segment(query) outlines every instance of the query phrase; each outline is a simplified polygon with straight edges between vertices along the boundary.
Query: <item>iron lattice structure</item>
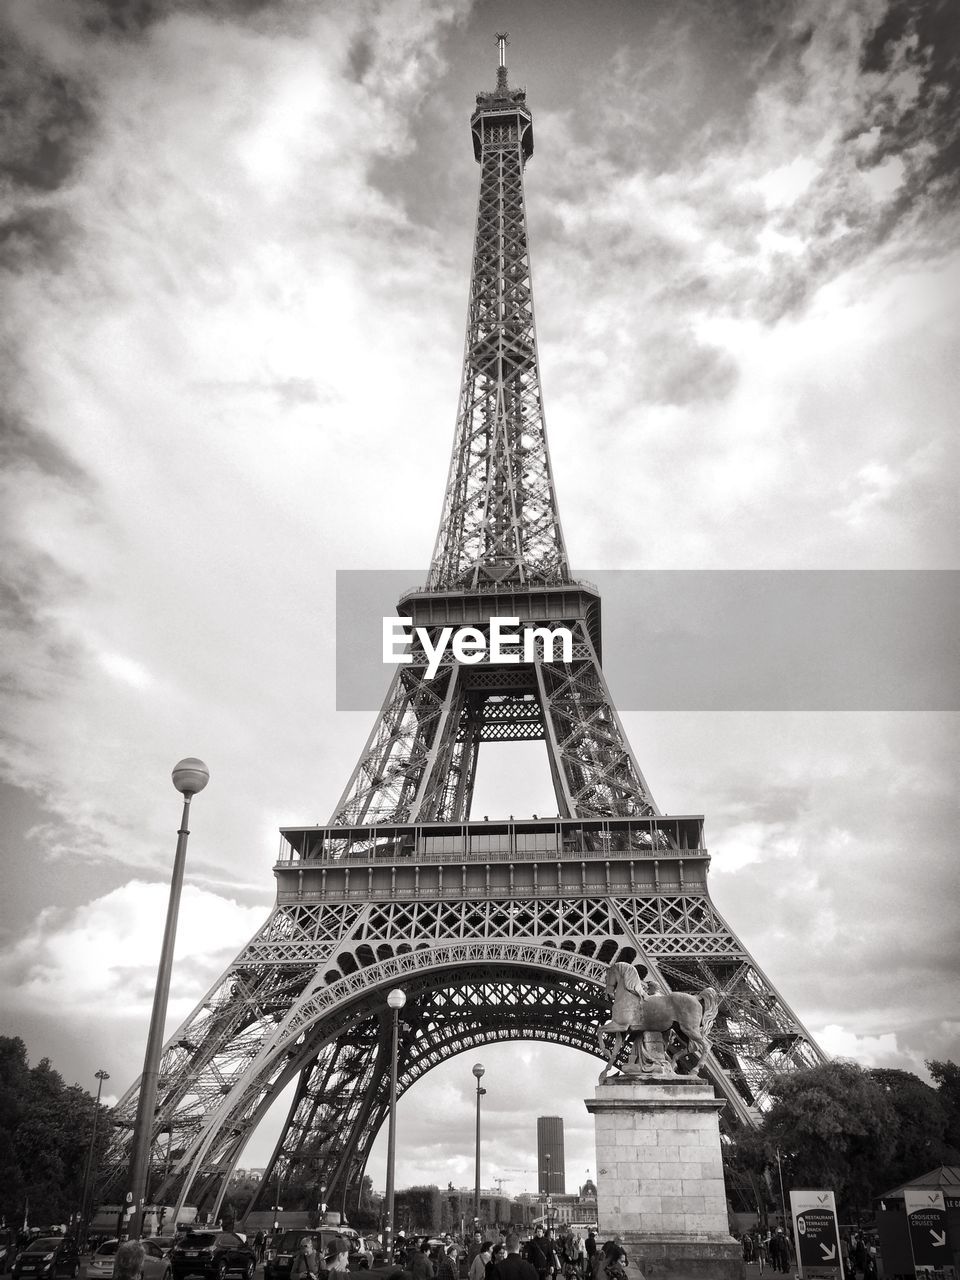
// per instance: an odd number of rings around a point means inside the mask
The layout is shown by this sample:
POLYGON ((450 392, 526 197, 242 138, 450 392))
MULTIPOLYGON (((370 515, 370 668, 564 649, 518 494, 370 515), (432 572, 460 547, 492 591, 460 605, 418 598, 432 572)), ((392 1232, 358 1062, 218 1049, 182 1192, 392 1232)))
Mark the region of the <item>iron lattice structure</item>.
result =
MULTIPOLYGON (((429 631, 460 623, 486 630, 495 615, 542 627, 567 626, 573 639, 569 661, 542 645, 527 663, 461 665, 448 657, 431 681, 422 648, 398 672, 329 825, 283 830, 276 905, 266 922, 165 1046, 161 1068, 148 1199, 190 1201, 216 1212, 249 1137, 283 1088, 296 1081, 294 1098, 261 1187, 304 1181, 328 1204, 346 1203, 355 1192, 387 1106, 389 1044, 385 992, 399 984, 406 994, 399 1053, 400 1094, 444 1059, 493 1041, 534 1038, 599 1054, 595 1029, 607 1016, 604 973, 613 959, 641 963, 663 988, 696 991, 709 984, 722 996, 705 1070, 727 1100, 726 1123, 754 1123, 766 1103, 770 1076, 822 1060, 810 1036, 717 911, 709 896, 702 818, 662 816, 637 765, 603 677, 599 594, 569 575, 547 450, 535 335, 523 189, 524 166, 533 149, 532 118, 521 90, 511 90, 501 64, 496 91, 479 95, 471 123, 481 178, 464 364, 455 445, 435 552, 426 588, 403 597, 398 610, 429 631), (478 752, 483 742, 544 740, 557 796, 557 817, 498 822, 469 820, 478 752)), ((118 1103, 102 1195, 122 1195, 138 1090, 136 1083, 118 1103)))

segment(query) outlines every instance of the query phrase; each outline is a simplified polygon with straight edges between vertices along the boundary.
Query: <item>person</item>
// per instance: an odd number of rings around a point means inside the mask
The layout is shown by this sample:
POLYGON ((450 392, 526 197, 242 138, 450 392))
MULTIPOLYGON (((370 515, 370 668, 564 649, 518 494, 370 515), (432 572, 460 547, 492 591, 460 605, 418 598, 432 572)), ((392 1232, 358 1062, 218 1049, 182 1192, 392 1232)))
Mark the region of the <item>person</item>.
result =
MULTIPOLYGON (((332 1274, 349 1272, 349 1244, 347 1240, 341 1237, 336 1237, 331 1241, 328 1251, 327 1271, 332 1274)), ((292 1275, 291 1280, 297 1280, 292 1275)))
POLYGON ((590 1227, 584 1245, 586 1257, 585 1274, 592 1277, 594 1270, 594 1263, 597 1252, 597 1244, 596 1235, 594 1229, 590 1227))
POLYGON ((597 1254, 596 1264, 598 1280, 627 1280, 627 1256, 620 1241, 614 1239, 604 1242, 597 1254))
POLYGON ((553 1251, 552 1246, 546 1237, 542 1225, 536 1225, 533 1238, 528 1242, 526 1255, 526 1259, 536 1271, 539 1280, 546 1280, 553 1268, 553 1251))
POLYGON ((754 1244, 751 1232, 747 1231, 743 1233, 741 1244, 742 1244, 742 1253, 744 1262, 750 1264, 754 1259, 754 1244))
POLYGON ((534 1265, 520 1256, 520 1243, 519 1238, 516 1234, 511 1232, 505 1240, 506 1257, 496 1264, 496 1280, 538 1280, 538 1274, 534 1265))
POLYGON ((788 1273, 790 1265, 790 1247, 782 1227, 778 1227, 771 1239, 770 1248, 770 1259, 773 1270, 788 1273))
POLYGON ((313 1237, 306 1236, 301 1239, 298 1252, 291 1267, 291 1280, 317 1280, 320 1270, 320 1260, 316 1251, 313 1237))
POLYGON ((113 1273, 113 1280, 139 1280, 142 1274, 145 1255, 145 1250, 139 1241, 126 1241, 120 1243, 114 1256, 113 1273))
POLYGON ((867 1247, 862 1232, 857 1232, 855 1239, 854 1250, 854 1264, 858 1272, 865 1272, 867 1259, 867 1247))
POLYGON ((487 1266, 491 1261, 493 1246, 491 1241, 481 1241, 479 1250, 471 1262, 468 1274, 468 1280, 485 1280, 487 1266))
POLYGON ((457 1249, 456 1245, 451 1241, 449 1245, 441 1246, 437 1262, 436 1275, 437 1280, 458 1280, 457 1249))
POLYGON ((560 1273, 565 1280, 582 1280, 582 1274, 580 1264, 580 1251, 570 1227, 564 1227, 558 1243, 557 1253, 560 1265, 560 1273))
POLYGON ((497 1280, 497 1268, 499 1263, 505 1260, 506 1256, 506 1249, 504 1244, 497 1242, 492 1244, 490 1260, 486 1267, 485 1274, 485 1280, 497 1280))
POLYGON ((468 1268, 471 1267, 474 1261, 480 1252, 483 1244, 483 1237, 481 1232, 478 1230, 473 1233, 473 1239, 469 1247, 467 1254, 467 1262, 468 1268))
POLYGON ((258 1229, 253 1242, 253 1247, 258 1265, 262 1263, 265 1246, 265 1234, 262 1229, 258 1229))
POLYGON ((409 1268, 413 1280, 434 1280, 434 1267, 429 1255, 430 1248, 428 1239, 424 1238, 413 1253, 409 1268))

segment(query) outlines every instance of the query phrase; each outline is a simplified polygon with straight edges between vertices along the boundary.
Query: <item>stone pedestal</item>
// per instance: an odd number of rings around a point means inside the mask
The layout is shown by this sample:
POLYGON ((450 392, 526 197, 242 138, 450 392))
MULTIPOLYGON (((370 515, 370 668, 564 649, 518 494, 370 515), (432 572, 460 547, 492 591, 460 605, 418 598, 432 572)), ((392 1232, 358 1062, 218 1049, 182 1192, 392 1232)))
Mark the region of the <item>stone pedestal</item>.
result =
POLYGON ((600 1085, 585 1106, 595 1116, 599 1239, 620 1238, 628 1255, 633 1278, 640 1272, 646 1280, 741 1280, 745 1273, 740 1246, 730 1237, 721 1158, 718 1114, 723 1105, 711 1085, 696 1077, 667 1076, 600 1085))

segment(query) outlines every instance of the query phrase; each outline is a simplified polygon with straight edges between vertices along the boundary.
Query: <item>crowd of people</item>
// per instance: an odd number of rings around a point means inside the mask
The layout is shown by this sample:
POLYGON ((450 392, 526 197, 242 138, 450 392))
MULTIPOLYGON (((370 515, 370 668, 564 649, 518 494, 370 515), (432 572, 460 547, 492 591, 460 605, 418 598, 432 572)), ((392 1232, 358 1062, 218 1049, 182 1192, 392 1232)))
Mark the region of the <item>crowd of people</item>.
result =
MULTIPOLYGON (((761 1276, 767 1266, 775 1272, 790 1273, 794 1257, 792 1242, 781 1226, 774 1229, 746 1231, 739 1237, 745 1263, 757 1264, 761 1276)), ((858 1231, 851 1231, 842 1242, 845 1280, 876 1280, 878 1274, 876 1251, 870 1247, 864 1234, 858 1231)))
POLYGON ((756 1263, 761 1276, 768 1265, 774 1272, 789 1273, 793 1254, 791 1242, 781 1226, 775 1229, 757 1230, 744 1232, 740 1237, 744 1261, 749 1264, 756 1263))
POLYGON ((618 1240, 599 1244, 593 1230, 585 1237, 564 1226, 554 1235, 537 1225, 531 1238, 524 1243, 514 1230, 492 1232, 487 1238, 478 1230, 469 1246, 460 1246, 448 1233, 438 1245, 427 1238, 398 1236, 395 1254, 396 1269, 389 1280, 460 1280, 465 1274, 466 1280, 626 1280, 627 1257, 618 1240))

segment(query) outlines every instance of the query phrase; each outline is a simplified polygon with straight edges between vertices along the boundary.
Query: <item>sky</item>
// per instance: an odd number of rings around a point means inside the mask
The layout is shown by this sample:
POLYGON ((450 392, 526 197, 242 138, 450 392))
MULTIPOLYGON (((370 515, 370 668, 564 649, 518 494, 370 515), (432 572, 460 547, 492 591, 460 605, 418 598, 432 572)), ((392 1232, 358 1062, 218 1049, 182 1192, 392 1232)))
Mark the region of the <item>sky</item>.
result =
MULTIPOLYGON (((510 82, 526 86, 536 134, 526 189, 544 400, 561 515, 574 570, 956 570, 960 265, 957 15, 945 4, 898 0, 719 1, 414 0, 6 0, 0 164, 3 377, 2 564, 0 1027, 91 1090, 99 1067, 118 1097, 140 1070, 180 809, 169 771, 181 756, 202 756, 212 779, 195 803, 168 1024, 173 1031, 270 910, 278 827, 327 821, 372 724, 370 714, 335 710, 335 571, 428 568, 456 413, 478 175, 468 129, 475 93, 494 84, 496 31, 508 30, 510 82)), ((713 898, 752 954, 827 1053, 923 1073, 925 1059, 960 1056, 955 864, 957 712, 747 710, 626 712, 632 746, 662 810, 706 814, 713 898)), ((534 1186, 536 1115, 564 1116, 569 1186, 595 1175, 592 1128, 584 1109, 599 1063, 558 1047, 506 1044, 485 1049, 484 1184, 534 1186)), ((459 1057, 418 1083, 398 1108, 398 1182, 472 1183, 473 1058, 459 1057)), ((545 754, 537 743, 481 756, 475 812, 553 812, 545 754)), ((269 1116, 243 1159, 264 1164, 279 1122, 269 1116)), ((382 1140, 368 1170, 382 1184, 382 1140)))

